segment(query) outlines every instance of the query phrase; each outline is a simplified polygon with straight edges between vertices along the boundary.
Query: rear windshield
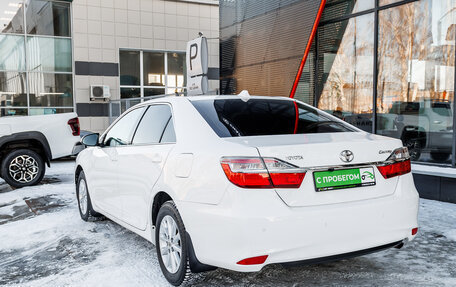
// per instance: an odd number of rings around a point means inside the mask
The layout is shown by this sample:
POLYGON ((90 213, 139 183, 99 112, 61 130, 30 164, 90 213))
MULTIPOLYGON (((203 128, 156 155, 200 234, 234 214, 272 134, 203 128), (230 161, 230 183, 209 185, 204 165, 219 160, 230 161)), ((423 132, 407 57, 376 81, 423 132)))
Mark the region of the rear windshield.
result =
POLYGON ((194 106, 216 133, 221 137, 257 136, 266 135, 296 134, 317 133, 348 132, 355 131, 342 123, 336 122, 322 114, 316 110, 290 100, 262 99, 251 99, 246 102, 240 99, 213 99, 211 100, 197 100, 191 101, 194 106))

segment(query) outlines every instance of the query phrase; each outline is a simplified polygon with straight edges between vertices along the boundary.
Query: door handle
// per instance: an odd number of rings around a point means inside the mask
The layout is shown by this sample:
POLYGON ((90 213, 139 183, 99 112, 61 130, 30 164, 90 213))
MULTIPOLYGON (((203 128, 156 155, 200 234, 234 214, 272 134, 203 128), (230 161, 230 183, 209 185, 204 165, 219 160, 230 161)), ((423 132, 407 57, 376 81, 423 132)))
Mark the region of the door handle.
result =
POLYGON ((162 160, 162 156, 159 154, 154 154, 151 159, 152 161, 152 162, 156 163, 160 163, 162 160))

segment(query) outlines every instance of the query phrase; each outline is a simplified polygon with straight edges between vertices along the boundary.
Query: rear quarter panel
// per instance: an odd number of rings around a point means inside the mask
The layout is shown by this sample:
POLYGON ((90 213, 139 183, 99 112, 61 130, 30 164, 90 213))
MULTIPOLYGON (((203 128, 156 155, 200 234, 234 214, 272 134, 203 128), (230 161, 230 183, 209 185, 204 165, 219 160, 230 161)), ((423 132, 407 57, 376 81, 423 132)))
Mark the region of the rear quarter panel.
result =
POLYGON ((258 156, 258 152, 255 148, 227 142, 219 138, 212 129, 196 110, 188 100, 181 100, 173 103, 173 113, 176 136, 176 145, 170 154, 164 167, 162 175, 154 188, 154 192, 164 191, 170 193, 171 197, 178 201, 185 201, 209 204, 217 204, 221 201, 226 189, 231 185, 223 171, 220 162, 221 157, 226 156, 258 156))

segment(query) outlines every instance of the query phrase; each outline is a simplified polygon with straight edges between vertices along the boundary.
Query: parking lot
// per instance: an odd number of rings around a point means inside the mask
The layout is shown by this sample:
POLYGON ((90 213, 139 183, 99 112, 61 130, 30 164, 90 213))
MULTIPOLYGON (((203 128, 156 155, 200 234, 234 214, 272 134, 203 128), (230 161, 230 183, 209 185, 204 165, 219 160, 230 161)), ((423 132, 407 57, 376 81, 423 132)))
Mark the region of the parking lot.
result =
MULTIPOLYGON (((157 259, 154 246, 140 237, 108 220, 86 223, 81 220, 77 209, 73 179, 74 161, 61 161, 52 163, 52 168, 47 170, 46 177, 40 185, 21 189, 13 190, 0 179, 0 285, 35 286, 168 286, 167 282, 162 276, 157 259)), ((196 276, 192 281, 192 286, 456 286, 456 205, 428 200, 420 200, 420 229, 418 238, 400 250, 394 249, 352 259, 318 265, 304 266, 286 269, 279 265, 268 266, 258 273, 239 273, 220 269, 196 276)))

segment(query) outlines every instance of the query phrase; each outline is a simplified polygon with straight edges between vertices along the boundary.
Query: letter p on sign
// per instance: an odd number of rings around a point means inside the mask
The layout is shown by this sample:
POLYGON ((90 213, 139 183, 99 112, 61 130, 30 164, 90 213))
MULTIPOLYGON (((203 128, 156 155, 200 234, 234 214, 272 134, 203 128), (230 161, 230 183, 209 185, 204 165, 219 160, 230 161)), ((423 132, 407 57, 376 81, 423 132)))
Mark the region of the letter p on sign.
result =
POLYGON ((198 45, 195 43, 194 43, 190 45, 189 55, 190 61, 190 70, 193 70, 192 62, 197 58, 198 52, 198 45))
POLYGON ((207 74, 208 68, 208 54, 207 39, 204 37, 200 37, 195 39, 188 42, 186 52, 187 76, 192 77, 203 75, 207 74))

